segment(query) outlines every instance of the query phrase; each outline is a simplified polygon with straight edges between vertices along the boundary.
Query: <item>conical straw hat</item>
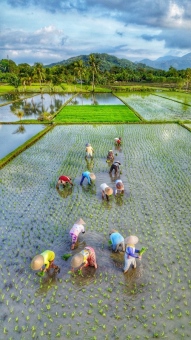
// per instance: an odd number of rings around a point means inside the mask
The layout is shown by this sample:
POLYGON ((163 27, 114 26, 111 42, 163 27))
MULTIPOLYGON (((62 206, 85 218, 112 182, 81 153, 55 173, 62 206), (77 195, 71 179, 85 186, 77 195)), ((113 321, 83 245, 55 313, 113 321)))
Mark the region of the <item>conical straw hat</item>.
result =
POLYGON ((113 189, 109 187, 106 187, 105 190, 105 194, 109 196, 113 194, 113 189))
POLYGON ((74 223, 77 224, 81 225, 86 224, 83 220, 84 219, 80 218, 74 223))
POLYGON ((96 178, 96 177, 94 173, 90 173, 90 176, 91 180, 95 180, 96 178))
POLYGON ((134 236, 132 235, 126 238, 125 239, 125 244, 137 244, 139 240, 137 236, 134 236))
POLYGON ((37 255, 32 259, 31 264, 31 268, 34 270, 39 270, 44 264, 44 257, 41 255, 37 255))
POLYGON ((110 236, 112 233, 117 233, 118 231, 114 229, 111 229, 109 233, 110 236))
POLYGON ((78 267, 84 262, 84 258, 82 254, 81 253, 77 253, 79 254, 74 255, 71 261, 71 265, 73 268, 77 268, 78 267))
POLYGON ((122 182, 117 182, 116 185, 117 189, 121 190, 124 189, 124 186, 122 182))

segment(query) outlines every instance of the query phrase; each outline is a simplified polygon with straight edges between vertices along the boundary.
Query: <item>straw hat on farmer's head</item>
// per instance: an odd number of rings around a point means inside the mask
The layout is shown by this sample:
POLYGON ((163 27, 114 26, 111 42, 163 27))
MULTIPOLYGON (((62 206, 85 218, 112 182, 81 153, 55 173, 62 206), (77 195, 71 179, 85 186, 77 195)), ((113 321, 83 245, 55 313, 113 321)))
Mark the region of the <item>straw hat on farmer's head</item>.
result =
POLYGON ((104 191, 106 195, 110 196, 111 195, 113 194, 113 189, 109 187, 106 187, 104 191))
POLYGON ((112 233, 117 233, 118 231, 114 229, 111 229, 109 233, 110 236, 112 233))
POLYGON ((96 177, 94 173, 90 173, 90 176, 91 180, 95 180, 96 178, 96 177))
POLYGON ((32 259, 31 263, 31 267, 33 270, 37 270, 41 269, 41 268, 44 264, 44 257, 41 255, 37 255, 32 259))
POLYGON ((124 186, 122 182, 117 182, 116 184, 116 188, 119 190, 123 190, 124 188, 124 186))
POLYGON ((137 236, 134 236, 132 235, 130 236, 126 238, 125 238, 124 242, 125 240, 125 244, 133 244, 133 245, 138 243, 139 240, 137 236))
POLYGON ((71 261, 71 266, 74 268, 76 268, 82 265, 84 261, 84 257, 81 253, 77 253, 79 254, 74 255, 71 261))
POLYGON ((87 224, 82 220, 84 219, 80 218, 74 223, 80 225, 87 224))

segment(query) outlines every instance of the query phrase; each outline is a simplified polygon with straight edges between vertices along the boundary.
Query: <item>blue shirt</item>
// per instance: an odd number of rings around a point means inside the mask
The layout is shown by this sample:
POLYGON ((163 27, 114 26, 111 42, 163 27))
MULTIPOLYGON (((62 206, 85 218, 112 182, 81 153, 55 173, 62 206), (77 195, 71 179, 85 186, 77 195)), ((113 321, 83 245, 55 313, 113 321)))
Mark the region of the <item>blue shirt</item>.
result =
POLYGON ((126 248, 126 253, 127 257, 130 256, 136 258, 138 258, 135 253, 139 253, 140 251, 136 249, 135 248, 135 247, 130 246, 126 248))
POLYGON ((115 250, 116 246, 121 243, 124 242, 124 238, 123 237, 120 233, 116 232, 114 234, 113 232, 110 236, 110 239, 112 243, 112 249, 115 250))
POLYGON ((87 178, 89 185, 91 183, 90 172, 88 171, 86 171, 82 173, 82 176, 86 178, 87 178))

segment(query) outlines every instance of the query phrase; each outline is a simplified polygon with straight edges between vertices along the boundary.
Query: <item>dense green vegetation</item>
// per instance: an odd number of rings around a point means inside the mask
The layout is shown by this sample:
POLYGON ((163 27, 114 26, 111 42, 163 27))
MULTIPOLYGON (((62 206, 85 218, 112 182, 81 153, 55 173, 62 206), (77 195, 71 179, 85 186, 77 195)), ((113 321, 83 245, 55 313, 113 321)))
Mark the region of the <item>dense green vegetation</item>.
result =
POLYGON ((135 115, 133 111, 126 106, 116 105, 101 105, 97 106, 67 106, 62 109, 54 119, 56 123, 96 123, 119 123, 134 122, 139 121, 139 118, 135 115))
POLYGON ((103 88, 101 87, 108 88, 111 90, 117 86, 122 85, 126 85, 130 83, 138 83, 161 84, 161 87, 168 83, 177 88, 189 90, 191 78, 191 69, 176 70, 174 67, 170 67, 168 71, 151 68, 143 64, 135 64, 127 60, 119 59, 115 57, 104 54, 92 54, 80 60, 80 56, 75 58, 71 58, 68 62, 46 66, 40 63, 36 63, 32 66, 26 63, 24 63, 17 65, 14 61, 6 59, 0 60, 0 82, 11 84, 15 90, 22 88, 22 91, 26 91, 32 86, 34 91, 33 83, 39 83, 41 91, 46 85, 46 92, 56 92, 58 87, 63 91, 67 91, 68 87, 75 87, 71 92, 78 88, 82 91, 94 91, 96 87, 103 88))

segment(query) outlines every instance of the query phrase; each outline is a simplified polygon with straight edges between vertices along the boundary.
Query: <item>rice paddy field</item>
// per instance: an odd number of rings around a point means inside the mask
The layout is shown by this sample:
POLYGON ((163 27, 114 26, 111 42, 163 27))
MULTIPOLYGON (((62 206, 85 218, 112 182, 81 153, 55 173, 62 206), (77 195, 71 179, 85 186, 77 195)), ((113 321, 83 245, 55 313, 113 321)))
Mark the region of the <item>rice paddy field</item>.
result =
POLYGON ((178 121, 182 121, 191 120, 191 95, 182 94, 176 95, 176 92, 172 94, 171 92, 160 92, 153 94, 140 93, 138 94, 118 93, 115 95, 128 105, 134 110, 139 113, 142 118, 147 121, 172 121, 170 122, 178 121))
POLYGON ((56 126, 35 144, 7 164, 0 172, 1 217, 0 232, 1 279, 0 284, 0 313, 1 339, 91 339, 151 339, 155 338, 177 340, 190 338, 191 328, 191 273, 190 266, 191 244, 190 196, 191 188, 191 134, 187 129, 177 124, 169 124, 121 125, 78 125, 56 126), (86 233, 79 238, 78 247, 73 251, 73 255, 88 245, 94 248, 97 256, 98 270, 88 267, 83 269, 82 273, 71 273, 70 258, 67 262, 62 259, 63 254, 70 252, 69 230, 80 216, 86 222, 86 233), (148 247, 147 251, 137 263, 137 268, 123 273, 123 253, 112 253, 108 243, 110 228, 115 228, 125 237, 133 234, 139 237, 137 248, 148 247), (100 184, 105 182, 114 188, 115 177, 109 175, 109 164, 105 162, 107 153, 112 147, 115 151, 115 160, 121 161, 122 165, 120 177, 125 184, 125 194, 121 197, 112 197, 109 202, 101 200, 100 184), (47 249, 52 249, 56 254, 55 263, 62 267, 59 274, 48 274, 40 278, 30 269, 31 258, 47 249), (56 190, 55 186, 58 178, 62 174, 72 176, 74 187, 56 190), (84 181, 83 186, 79 185, 82 172, 87 169, 95 173, 96 181, 91 187, 84 181), (91 143, 95 151, 93 160, 85 160, 85 146, 87 142, 91 143), (123 144, 118 150, 114 145, 114 137, 122 136, 123 144))

